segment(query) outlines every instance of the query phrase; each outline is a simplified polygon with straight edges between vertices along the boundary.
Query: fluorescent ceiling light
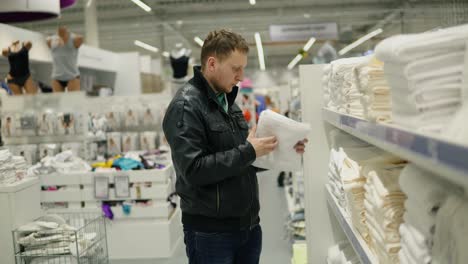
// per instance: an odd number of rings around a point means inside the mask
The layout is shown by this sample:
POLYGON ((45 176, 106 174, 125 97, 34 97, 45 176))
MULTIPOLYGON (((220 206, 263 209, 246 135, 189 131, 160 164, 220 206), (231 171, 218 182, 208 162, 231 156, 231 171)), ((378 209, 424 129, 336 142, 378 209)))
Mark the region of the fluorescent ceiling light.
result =
POLYGON ((255 5, 256 4, 256 0, 249 0, 250 4, 251 5, 255 5))
POLYGON ((287 68, 290 70, 294 68, 298 62, 302 59, 302 55, 301 54, 297 54, 295 58, 288 64, 287 68))
POLYGON ((196 36, 195 38, 194 36, 194 41, 201 47, 203 47, 204 42, 200 37, 196 36))
POLYGON ((372 32, 371 32, 355 41, 339 51, 338 54, 341 56, 360 45, 366 41, 377 35, 381 34, 384 31, 380 28, 376 30, 372 32))
POLYGON ((260 68, 260 70, 264 71, 266 69, 265 65, 264 54, 263 48, 260 35, 257 31, 255 34, 255 39, 258 53, 258 57, 260 68))
MULTIPOLYGON (((288 64, 287 68, 290 70, 294 68, 299 61, 303 58, 302 54, 297 54, 292 61, 288 64)), ((311 37, 305 45, 304 44, 303 50, 307 52, 313 45, 315 43, 316 39, 313 37, 311 37)))
POLYGON ((94 0, 88 0, 86 6, 88 9, 90 7, 93 1, 94 0))
POLYGON ((136 41, 135 39, 134 44, 140 47, 148 50, 154 52, 158 52, 159 50, 159 49, 155 47, 141 41, 137 40, 136 41))
POLYGON ((311 38, 310 38, 308 42, 305 45, 303 49, 304 51, 308 51, 312 46, 315 42, 317 40, 313 37, 311 38))
POLYGON ((167 59, 170 55, 170 53, 166 51, 164 51, 163 53, 162 51, 162 56, 166 57, 167 59))
POLYGON ((149 12, 152 10, 151 7, 146 4, 140 0, 130 0, 134 3, 144 10, 144 11, 149 12))

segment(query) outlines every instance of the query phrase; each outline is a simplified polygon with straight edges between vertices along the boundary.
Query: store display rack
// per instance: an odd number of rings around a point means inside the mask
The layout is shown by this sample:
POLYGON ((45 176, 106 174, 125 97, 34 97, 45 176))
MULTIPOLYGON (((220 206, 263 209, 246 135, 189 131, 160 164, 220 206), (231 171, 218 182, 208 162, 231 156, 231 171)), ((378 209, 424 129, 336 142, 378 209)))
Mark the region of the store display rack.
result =
POLYGON ((339 206, 337 201, 333 196, 329 187, 326 185, 326 196, 327 202, 329 206, 333 212, 338 222, 355 251, 360 260, 364 264, 373 264, 378 263, 370 249, 365 242, 362 237, 352 225, 350 218, 344 210, 339 206))
POLYGON ((360 139, 414 163, 422 168, 431 168, 431 171, 463 186, 468 188, 468 163, 466 159, 468 155, 468 147, 451 143, 435 136, 425 135, 398 127, 391 125, 374 123, 358 118, 344 114, 337 113, 327 109, 322 109, 323 120, 336 127, 360 139))

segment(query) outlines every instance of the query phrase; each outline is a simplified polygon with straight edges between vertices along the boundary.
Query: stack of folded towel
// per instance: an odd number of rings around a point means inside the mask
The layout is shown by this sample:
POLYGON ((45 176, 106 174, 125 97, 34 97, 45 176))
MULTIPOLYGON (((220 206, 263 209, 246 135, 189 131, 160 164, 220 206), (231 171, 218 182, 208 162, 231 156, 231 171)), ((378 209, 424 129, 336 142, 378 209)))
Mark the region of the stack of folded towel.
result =
POLYGON ((462 100, 461 94, 464 71, 464 61, 468 36, 468 25, 464 25, 426 33, 394 36, 382 41, 376 48, 376 57, 385 63, 384 71, 387 80, 391 86, 392 102, 392 119, 396 123, 412 129, 416 129, 420 131, 438 133, 451 119, 454 113, 460 108, 462 100))
POLYGON ((0 185, 9 185, 19 181, 26 177, 26 174, 28 167, 24 158, 20 156, 13 156, 8 149, 3 149, 5 150, 0 150, 0 185))
POLYGON ((405 203, 405 207, 406 211, 404 217, 405 222, 400 228, 400 232, 402 239, 402 248, 399 254, 401 264, 410 263, 416 263, 427 264, 432 262, 432 249, 434 241, 434 236, 440 227, 436 225, 436 220, 441 211, 441 207, 445 204, 450 193, 457 190, 452 185, 433 174, 422 170, 415 166, 410 164, 402 171, 399 181, 402 189, 408 197, 405 203))
POLYGON ((366 210, 366 222, 371 237, 371 241, 370 245, 379 260, 380 264, 393 263, 398 263, 398 253, 400 249, 400 240, 399 227, 403 220, 405 195, 401 190, 398 183, 398 178, 403 166, 401 165, 371 165, 363 167, 362 173, 367 177, 367 181, 365 185, 365 199, 364 203, 366 210))
POLYGON ((391 119, 391 103, 390 90, 383 73, 383 63, 379 61, 373 56, 341 59, 332 62, 324 68, 324 76, 323 81, 325 106, 332 110, 362 118, 372 121, 383 122, 389 122, 391 119))
POLYGON ((436 217, 436 228, 434 238, 434 243, 432 251, 433 255, 433 259, 432 263, 437 264, 453 263, 454 264, 463 264, 468 263, 468 252, 467 248, 468 242, 468 200, 465 195, 458 192, 451 192, 447 199, 440 209, 436 217))
POLYGON ((375 122, 391 122, 391 100, 390 89, 384 75, 383 68, 383 63, 379 61, 373 56, 371 56, 365 61, 359 64, 354 67, 354 73, 358 89, 362 94, 361 100, 364 110, 364 119, 375 122))

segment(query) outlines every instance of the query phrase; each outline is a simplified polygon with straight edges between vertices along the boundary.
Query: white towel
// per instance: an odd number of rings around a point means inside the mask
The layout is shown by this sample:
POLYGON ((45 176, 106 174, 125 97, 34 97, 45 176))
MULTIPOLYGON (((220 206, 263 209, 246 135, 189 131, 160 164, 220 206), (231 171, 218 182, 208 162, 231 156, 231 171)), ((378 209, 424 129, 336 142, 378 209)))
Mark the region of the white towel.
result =
POLYGON ((434 237, 433 256, 433 264, 440 264, 450 263, 454 264, 464 264, 468 263, 468 252, 467 248, 468 242, 468 200, 464 197, 457 195, 451 195, 444 204, 437 215, 436 232, 434 237))
POLYGON ((453 185, 443 180, 438 176, 423 170, 412 164, 408 164, 401 173, 399 180, 400 187, 406 194, 411 205, 412 200, 419 206, 417 211, 424 212, 430 215, 434 215, 454 188, 453 185))
POLYGON ((278 144, 275 150, 268 155, 257 158, 253 164, 253 165, 261 168, 294 171, 300 169, 301 165, 301 156, 295 152, 294 147, 297 142, 306 138, 310 130, 310 125, 298 122, 276 113, 270 110, 266 110, 261 113, 256 133, 257 137, 277 136, 278 144))
POLYGON ((431 258, 430 251, 427 245, 423 243, 422 245, 416 240, 421 239, 413 236, 413 232, 410 232, 407 227, 407 224, 402 224, 400 227, 402 249, 404 249, 407 256, 414 260, 413 263, 429 264, 431 262, 431 258))
POLYGON ((378 44, 375 50, 377 58, 385 62, 390 61, 409 61, 417 59, 429 57, 435 54, 442 54, 447 52, 447 50, 453 51, 464 50, 466 47, 466 40, 468 37, 468 25, 462 25, 432 32, 428 32, 419 34, 401 35, 388 38, 378 44))

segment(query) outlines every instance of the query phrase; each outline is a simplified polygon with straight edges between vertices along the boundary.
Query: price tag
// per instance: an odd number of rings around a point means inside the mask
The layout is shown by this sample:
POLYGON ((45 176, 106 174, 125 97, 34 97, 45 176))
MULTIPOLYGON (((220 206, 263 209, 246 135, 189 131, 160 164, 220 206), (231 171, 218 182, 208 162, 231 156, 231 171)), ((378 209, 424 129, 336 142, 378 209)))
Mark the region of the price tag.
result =
POLYGON ((109 197, 109 181, 108 177, 98 176, 94 177, 95 194, 95 198, 98 199, 108 199, 109 197))
POLYGON ((129 178, 128 176, 116 176, 114 177, 115 189, 115 196, 119 198, 126 198, 130 197, 129 178))

